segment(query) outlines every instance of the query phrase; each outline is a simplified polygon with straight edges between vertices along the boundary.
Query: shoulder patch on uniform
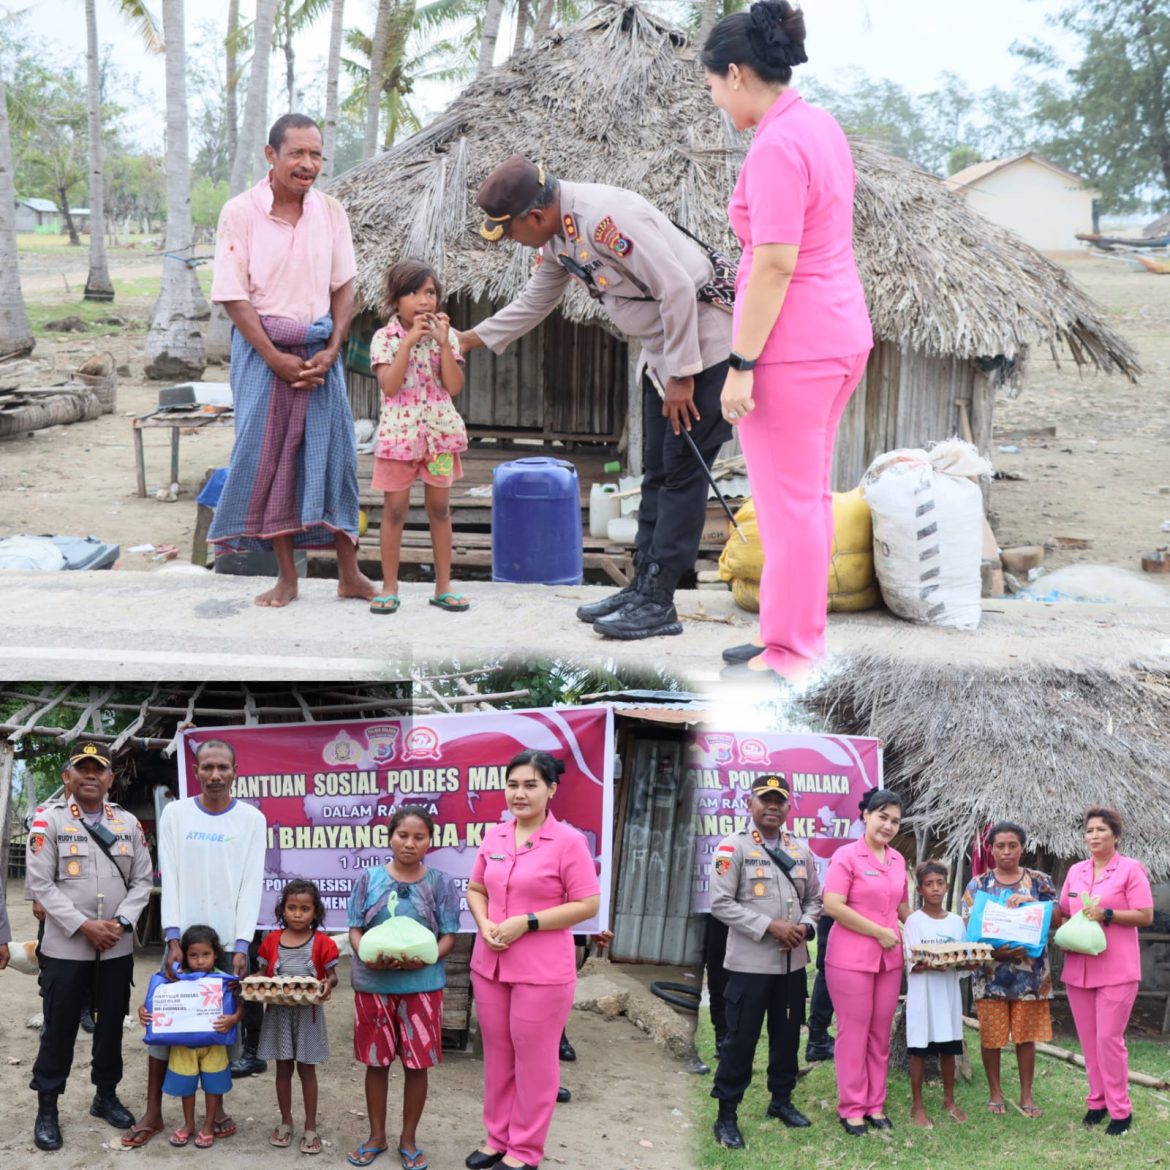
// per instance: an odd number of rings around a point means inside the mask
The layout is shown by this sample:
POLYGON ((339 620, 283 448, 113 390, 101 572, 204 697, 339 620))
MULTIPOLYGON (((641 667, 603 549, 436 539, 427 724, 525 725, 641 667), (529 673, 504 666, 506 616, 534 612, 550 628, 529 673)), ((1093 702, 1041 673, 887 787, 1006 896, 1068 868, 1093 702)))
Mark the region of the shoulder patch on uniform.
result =
POLYGON ((44 834, 40 832, 36 832, 30 836, 28 844, 29 852, 35 855, 39 853, 43 847, 45 839, 44 834))
POLYGON ((716 875, 721 877, 727 873, 730 868, 731 862, 730 856, 726 855, 720 855, 716 857, 714 864, 714 871, 716 875))
POLYGON ((624 257, 632 253, 633 249, 633 241, 621 233, 611 217, 607 215, 599 222, 594 234, 595 242, 607 247, 617 255, 624 257))
POLYGON ((566 239, 571 242, 577 239, 579 234, 575 219, 571 213, 566 213, 563 217, 563 222, 566 239))
POLYGON ((722 842, 717 847, 717 853, 735 853, 735 846, 728 842, 722 842))

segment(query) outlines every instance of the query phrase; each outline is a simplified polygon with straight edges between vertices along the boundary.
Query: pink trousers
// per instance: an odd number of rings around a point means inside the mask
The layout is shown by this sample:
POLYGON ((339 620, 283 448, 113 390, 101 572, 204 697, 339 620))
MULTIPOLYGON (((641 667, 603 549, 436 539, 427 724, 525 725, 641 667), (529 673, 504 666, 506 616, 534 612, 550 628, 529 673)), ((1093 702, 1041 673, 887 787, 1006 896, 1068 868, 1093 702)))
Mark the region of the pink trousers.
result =
POLYGON ((549 985, 498 982, 472 972, 471 979, 484 1052, 484 1121, 488 1146, 536 1167, 543 1158, 544 1146, 554 1113, 559 1085, 559 1040, 572 1006, 576 983, 549 985))
POLYGON ((837 1032, 834 1061, 838 1085, 840 1117, 857 1117, 883 1113, 886 1099, 891 1027, 901 985, 902 972, 900 967, 877 973, 846 970, 827 962, 825 970, 829 992, 837 1018, 837 1032))
POLYGON ((869 352, 851 356, 802 362, 770 363, 756 367, 753 388, 754 409, 738 427, 765 556, 760 592, 760 627, 765 663, 778 674, 796 674, 823 655, 827 604, 827 578, 833 532, 830 474, 837 427, 850 397, 863 377, 869 352))
POLYGON ((1138 981, 1090 989, 1066 985, 1070 1007, 1084 1056, 1089 1086, 1086 1104, 1089 1109, 1107 1108, 1112 1119, 1127 1118, 1132 1110, 1128 1089, 1128 1052, 1125 1040, 1125 1032, 1139 986, 1138 981))

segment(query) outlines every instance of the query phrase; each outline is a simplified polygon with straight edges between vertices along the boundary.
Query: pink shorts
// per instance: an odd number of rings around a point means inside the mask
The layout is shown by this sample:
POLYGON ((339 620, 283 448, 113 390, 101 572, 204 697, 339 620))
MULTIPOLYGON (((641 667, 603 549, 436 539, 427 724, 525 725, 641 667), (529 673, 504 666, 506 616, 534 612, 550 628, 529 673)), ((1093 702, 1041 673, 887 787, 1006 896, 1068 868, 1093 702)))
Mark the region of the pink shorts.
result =
POLYGON ((463 477, 460 454, 455 452, 452 456, 452 470, 450 474, 438 475, 428 470, 426 458, 415 461, 402 461, 376 457, 371 486, 374 491, 392 493, 408 490, 417 479, 430 486, 450 488, 455 480, 463 477))
POLYGON ((441 1063, 441 1037, 443 992, 439 990, 403 995, 388 995, 354 991, 354 1049, 356 1062, 373 1067, 388 1067, 399 1055, 404 1066, 413 1069, 426 1069, 441 1063))

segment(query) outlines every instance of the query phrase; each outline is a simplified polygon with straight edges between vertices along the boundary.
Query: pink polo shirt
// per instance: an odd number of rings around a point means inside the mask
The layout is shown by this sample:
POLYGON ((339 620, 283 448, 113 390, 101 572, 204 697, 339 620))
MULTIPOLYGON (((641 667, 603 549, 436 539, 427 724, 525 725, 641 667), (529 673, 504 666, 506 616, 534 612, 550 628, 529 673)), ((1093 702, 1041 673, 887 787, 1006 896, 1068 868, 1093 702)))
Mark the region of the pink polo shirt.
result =
POLYGON ((258 184, 227 202, 221 211, 217 231, 211 299, 215 302, 248 301, 261 316, 283 317, 301 324, 310 324, 330 312, 330 294, 354 278, 356 267, 351 234, 345 210, 335 198, 311 188, 305 195, 302 215, 296 226, 272 215, 273 192, 267 175, 258 184))
MULTIPOLYGON (((1070 916, 1083 907, 1079 895, 1083 892, 1100 897, 1100 908, 1117 910, 1146 909, 1154 906, 1151 886, 1143 865, 1137 860, 1115 853, 1100 878, 1094 880, 1094 863, 1091 858, 1071 866, 1062 888, 1059 903, 1063 915, 1070 916)), ((1104 927, 1107 949, 1097 956, 1065 951, 1062 978, 1067 985, 1082 988, 1093 988, 1139 982, 1141 977, 1140 950, 1137 927, 1113 923, 1104 927)))
POLYGON ((757 246, 771 244, 798 245, 798 261, 778 319, 760 356, 760 362, 786 362, 848 356, 869 351, 874 338, 853 252, 853 208, 855 173, 848 141, 837 122, 826 111, 806 103, 796 90, 785 89, 759 123, 728 206, 729 220, 743 247, 736 278, 737 301, 733 326, 738 330, 745 288, 757 246))
MULTIPOLYGON (((884 862, 879 862, 866 843, 864 837, 840 846, 831 857, 822 894, 835 893, 843 895, 849 908, 877 924, 893 930, 901 936, 898 914, 899 905, 908 900, 906 861, 896 849, 887 846, 884 862)), ((825 963, 847 970, 875 972, 901 967, 903 959, 901 946, 887 950, 875 939, 859 933, 838 922, 833 923, 825 963)))
MULTIPOLYGON (((549 812, 542 828, 517 852, 515 844, 515 822, 507 822, 488 830, 473 865, 471 880, 484 885, 488 892, 488 917, 498 923, 513 915, 525 915, 595 895, 601 891, 597 871, 584 836, 571 826, 562 824, 549 812)), ((573 983, 576 976, 576 953, 571 929, 537 931, 522 935, 503 952, 494 952, 477 935, 470 966, 475 973, 505 983, 549 984, 573 983)))

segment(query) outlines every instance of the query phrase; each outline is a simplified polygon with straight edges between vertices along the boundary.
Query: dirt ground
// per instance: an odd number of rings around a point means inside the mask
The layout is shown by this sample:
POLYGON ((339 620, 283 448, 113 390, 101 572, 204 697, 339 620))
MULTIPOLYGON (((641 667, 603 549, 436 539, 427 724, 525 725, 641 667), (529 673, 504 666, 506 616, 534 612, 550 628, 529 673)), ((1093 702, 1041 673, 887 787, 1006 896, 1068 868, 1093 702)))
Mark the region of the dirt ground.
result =
MULTIPOLYGON (((563 1082, 572 1090, 573 1101, 557 1108, 544 1165, 603 1170, 673 1170, 690 1164, 692 1076, 683 1064, 623 1016, 608 1022, 595 1012, 573 1011, 567 1029, 579 1056, 575 1063, 561 1065, 563 1082)), ((239 1132, 208 1151, 172 1150, 160 1134, 142 1154, 120 1149, 120 1133, 87 1113, 91 1095, 87 1038, 81 1033, 68 1089, 60 1101, 65 1147, 51 1158, 59 1170, 126 1170, 134 1164, 192 1158, 208 1170, 228 1170, 254 1158, 266 1165, 312 1165, 294 1147, 281 1154, 266 1142, 278 1116, 272 1073, 239 1082, 227 1101, 239 1132)), ((38 1044, 37 1032, 25 1024, 40 1008, 36 978, 10 970, 0 973, 0 1033, 5 1036, 0 1064, 0 1100, 5 1102, 0 1130, 0 1165, 16 1170, 48 1164, 30 1140, 36 1099, 27 1087, 38 1044)), ((366 1136, 362 1070, 353 1062, 348 960, 343 958, 340 985, 328 1010, 332 1058, 320 1073, 319 1129, 325 1149, 320 1165, 344 1165, 344 1154, 366 1136)), ((447 1052, 442 1067, 431 1074, 428 1104, 419 1135, 435 1168, 459 1166, 481 1138, 482 1066, 477 1053, 447 1052)), ((139 1027, 124 1033, 125 1075, 119 1093, 136 1115, 144 1102, 147 1063, 139 1027)), ((7 884, 14 939, 35 938, 35 925, 18 879, 7 884)), ((158 949, 139 950, 132 1003, 136 1007, 152 971, 158 969, 158 949)), ((401 1074, 392 1070, 388 1132, 395 1137, 402 1086, 401 1074)), ((172 1128, 182 1120, 177 1101, 164 1099, 164 1117, 172 1128)), ((392 1146, 379 1168, 396 1167, 392 1146)), ((294 1117, 304 1117, 294 1085, 294 1117)))
MULTIPOLYGON (((992 456, 996 468, 1025 477, 996 482, 990 496, 1001 546, 1007 547, 1073 536, 1090 542, 1089 549, 1049 552, 1048 567, 1080 562, 1139 569, 1141 553, 1170 542, 1159 526, 1170 516, 1170 466, 1170 281, 1087 256, 1066 261, 1076 278, 1103 307, 1110 322, 1136 346, 1146 373, 1138 384, 1078 370, 1068 357, 1058 367, 1047 353, 1033 353, 1020 397, 999 402, 992 456), (1055 426, 1055 437, 1027 434, 1055 426), (1020 454, 1000 452, 999 446, 1021 446, 1020 454)), ((93 534, 122 545, 121 568, 147 571, 159 567, 149 554, 130 554, 126 550, 138 544, 176 544, 181 558, 188 558, 195 519, 193 497, 207 468, 226 464, 232 437, 231 429, 182 435, 180 446, 180 496, 174 504, 136 497, 130 418, 157 405, 158 384, 144 381, 139 335, 101 337, 93 332, 40 338, 35 355, 44 385, 58 381, 95 350, 109 349, 130 374, 119 379, 117 412, 91 422, 51 428, 0 442, 0 490, 3 532, 93 534)), ((60 302, 65 282, 75 291, 85 279, 76 258, 55 253, 21 256, 31 303, 60 302)), ((170 453, 167 431, 146 431, 145 452, 148 489, 168 486, 170 453)), ((135 257, 117 262, 115 273, 132 279, 152 274, 158 261, 135 257)), ((147 298, 122 298, 113 309, 130 319, 147 319, 151 306, 147 298)), ((204 379, 227 381, 227 367, 211 366, 204 379)))

